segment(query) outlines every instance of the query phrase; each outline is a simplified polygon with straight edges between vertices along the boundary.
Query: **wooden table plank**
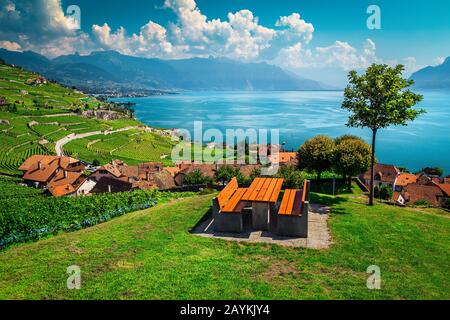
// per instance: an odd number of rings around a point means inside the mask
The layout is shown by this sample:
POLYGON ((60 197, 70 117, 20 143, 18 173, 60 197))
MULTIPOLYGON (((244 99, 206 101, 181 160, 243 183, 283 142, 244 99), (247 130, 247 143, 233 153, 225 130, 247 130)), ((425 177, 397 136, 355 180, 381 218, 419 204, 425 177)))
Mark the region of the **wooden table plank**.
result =
POLYGON ((243 198, 243 200, 249 200, 251 195, 255 189, 257 184, 261 178, 255 178, 249 187, 247 192, 246 193, 243 198))
POLYGON ((270 199, 270 197, 273 192, 277 182, 277 179, 270 179, 270 183, 269 186, 266 191, 262 198, 263 201, 269 201, 270 199))
POLYGON ((277 202, 279 196, 283 183, 283 179, 277 179, 277 182, 273 192, 271 196, 270 197, 269 202, 277 202))
POLYGON ((248 200, 251 201, 255 201, 256 197, 259 192, 261 187, 263 184, 265 180, 266 179, 260 178, 255 184, 255 186, 252 193, 248 195, 248 200))
POLYGON ((265 200, 264 197, 266 193, 269 189, 270 184, 273 179, 266 178, 262 186, 255 199, 257 201, 263 201, 265 200))

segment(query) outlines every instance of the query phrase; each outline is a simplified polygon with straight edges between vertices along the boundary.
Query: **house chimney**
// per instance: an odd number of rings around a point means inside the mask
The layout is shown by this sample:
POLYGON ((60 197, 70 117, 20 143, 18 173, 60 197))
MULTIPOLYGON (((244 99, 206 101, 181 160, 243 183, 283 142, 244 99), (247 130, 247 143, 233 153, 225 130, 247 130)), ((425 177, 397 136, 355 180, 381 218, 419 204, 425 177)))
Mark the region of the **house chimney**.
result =
POLYGON ((67 171, 65 170, 63 170, 63 175, 65 180, 67 177, 67 171))
POLYGON ((112 191, 111 185, 108 185, 108 193, 111 193, 112 191))
POLYGON ((146 172, 146 180, 149 181, 150 181, 150 172, 146 172))
POLYGON ((42 169, 42 165, 40 161, 38 161, 37 166, 38 164, 38 169, 41 170, 42 169))

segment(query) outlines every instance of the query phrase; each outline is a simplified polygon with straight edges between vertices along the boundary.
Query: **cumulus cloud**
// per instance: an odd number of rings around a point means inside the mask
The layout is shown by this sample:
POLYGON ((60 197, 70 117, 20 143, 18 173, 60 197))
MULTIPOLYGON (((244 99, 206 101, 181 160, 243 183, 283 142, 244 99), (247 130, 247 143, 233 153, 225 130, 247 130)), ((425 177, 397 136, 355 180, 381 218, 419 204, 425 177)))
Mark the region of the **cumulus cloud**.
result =
MULTIPOLYGON (((383 62, 376 56, 376 44, 369 38, 358 50, 347 42, 338 40, 328 46, 312 47, 311 42, 315 31, 313 24, 307 21, 297 12, 275 19, 273 27, 263 26, 253 12, 245 9, 228 13, 226 19, 209 18, 200 11, 195 0, 165 0, 161 9, 173 11, 176 19, 163 26, 151 20, 141 27, 138 32, 130 33, 123 27, 113 30, 107 22, 91 26, 91 34, 76 30, 76 22, 65 15, 60 0, 0 0, 0 46, 9 50, 32 50, 51 57, 77 52, 85 54, 95 50, 115 50, 124 54, 145 57, 155 57, 164 59, 215 56, 247 61, 266 61, 294 71, 314 68, 319 69, 333 68, 347 71, 351 69, 363 69, 375 62, 383 62)), ((408 57, 399 61, 405 64, 408 71, 415 71, 418 67, 414 57, 408 57)))
POLYGON ((21 46, 18 43, 9 41, 0 41, 0 48, 4 48, 11 51, 19 51, 21 50, 21 46))
POLYGON ((170 57, 173 53, 174 48, 171 43, 167 40, 165 28, 156 23, 149 21, 146 25, 142 26, 139 34, 133 33, 132 35, 128 36, 125 29, 121 27, 117 30, 114 33, 106 22, 103 26, 93 25, 92 31, 99 44, 105 49, 111 49, 116 50, 124 54, 130 55, 150 57, 161 56, 170 57))
POLYGON ((353 69, 360 69, 367 68, 370 64, 380 62, 376 55, 376 44, 370 39, 366 39, 362 49, 359 51, 347 42, 341 41, 336 41, 332 45, 324 47, 318 47, 314 49, 304 49, 300 42, 294 45, 280 50, 275 62, 286 68, 292 69, 296 69, 308 67, 321 68, 339 68, 347 71, 353 69))
POLYGON ((89 37, 85 34, 76 31, 77 24, 72 18, 65 15, 62 9, 60 0, 0 0, 0 42, 0 46, 4 48, 11 48, 11 44, 17 50, 34 50, 49 55, 56 55, 73 52, 88 47, 89 37))
POLYGON ((446 58, 441 56, 436 58, 435 57, 434 64, 437 65, 443 64, 446 58))
POLYGON ((127 35, 126 30, 121 28, 113 33, 107 24, 102 26, 94 25, 93 32, 96 38, 104 48, 114 49, 127 54, 136 54, 145 56, 171 58, 197 56, 222 56, 242 60, 261 60, 270 57, 270 52, 276 52, 285 46, 300 42, 310 42, 315 27, 301 18, 300 14, 294 13, 289 16, 280 17, 276 23, 277 29, 269 28, 260 24, 258 18, 249 10, 242 10, 228 13, 227 20, 215 19, 210 19, 201 12, 194 0, 165 0, 163 8, 173 11, 177 18, 176 22, 170 22, 167 29, 151 21, 142 28, 149 29, 151 35, 146 37, 146 33, 141 29, 140 34, 127 35))

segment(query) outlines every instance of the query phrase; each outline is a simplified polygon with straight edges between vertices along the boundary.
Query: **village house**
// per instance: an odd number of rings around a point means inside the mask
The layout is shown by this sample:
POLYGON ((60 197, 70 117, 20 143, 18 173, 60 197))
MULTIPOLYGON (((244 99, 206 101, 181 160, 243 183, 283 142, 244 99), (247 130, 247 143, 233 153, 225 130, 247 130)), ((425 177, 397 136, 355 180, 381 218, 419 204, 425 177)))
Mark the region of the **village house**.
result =
POLYGON ((438 207, 442 205, 442 200, 447 196, 442 189, 435 183, 432 182, 426 185, 424 185, 419 183, 415 183, 409 184, 405 187, 402 193, 402 196, 405 200, 406 204, 414 205, 420 201, 425 201, 429 204, 434 207, 438 207))
POLYGON ((83 173, 85 166, 81 161, 70 157, 66 157, 42 155, 34 155, 27 159, 18 169, 24 172, 23 179, 29 186, 40 187, 49 191, 53 196, 58 197, 72 195, 76 195, 88 193, 90 187, 87 182, 87 178, 83 173))
POLYGON ((25 84, 33 86, 39 86, 48 84, 48 80, 41 76, 36 77, 38 78, 32 79, 27 79, 25 82, 25 84))
MULTIPOLYGON (((394 187, 396 180, 400 173, 400 170, 393 165, 380 164, 376 164, 374 168, 374 186, 379 188, 382 186, 388 187, 389 189, 394 190, 394 187)), ((370 169, 360 177, 364 184, 369 187, 370 185, 371 173, 370 169)))
MULTIPOLYGON (((119 160, 112 160, 111 162, 97 169, 91 176, 93 178, 99 182, 104 178, 115 179, 131 184, 131 189, 149 190, 153 188, 168 189, 175 187, 174 177, 169 172, 164 170, 162 163, 149 162, 140 164, 136 166, 130 166, 119 160)), ((121 188, 127 188, 122 183, 121 188)))
POLYGON ((272 164, 278 164, 281 166, 286 165, 297 166, 298 164, 297 152, 277 152, 276 153, 269 155, 269 162, 272 164))
POLYGON ((408 184, 412 183, 416 183, 417 181, 417 176, 413 174, 409 173, 400 173, 397 177, 394 183, 394 191, 399 192, 401 192, 405 186, 406 187, 408 184))

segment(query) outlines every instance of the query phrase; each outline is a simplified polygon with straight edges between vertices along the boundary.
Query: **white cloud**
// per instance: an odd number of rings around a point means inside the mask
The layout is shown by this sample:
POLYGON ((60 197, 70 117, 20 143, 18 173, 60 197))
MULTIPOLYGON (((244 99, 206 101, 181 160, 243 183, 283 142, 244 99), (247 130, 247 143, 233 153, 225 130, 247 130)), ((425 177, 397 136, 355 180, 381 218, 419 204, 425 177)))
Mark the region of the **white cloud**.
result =
POLYGON ((343 41, 337 41, 332 45, 325 47, 317 47, 313 50, 309 49, 304 49, 301 43, 285 48, 281 49, 275 61, 283 67, 292 69, 307 68, 335 68, 337 67, 346 71, 354 69, 360 69, 367 68, 371 63, 380 62, 376 55, 376 47, 374 42, 370 39, 366 39, 361 51, 359 51, 348 43, 343 41))
POLYGON ((95 38, 104 49, 112 49, 128 55, 142 56, 147 57, 164 56, 168 57, 172 55, 174 49, 171 43, 167 41, 166 32, 165 28, 151 21, 149 21, 146 25, 142 26, 139 34, 133 34, 129 36, 126 34, 126 30, 122 27, 121 27, 113 33, 107 22, 103 26, 93 25, 92 30, 95 38))
MULTIPOLYGON (((0 47, 12 50, 32 50, 52 57, 77 51, 84 55, 94 50, 115 50, 128 55, 147 57, 156 57, 166 59, 179 58, 217 56, 247 61, 265 61, 295 71, 310 69, 324 69, 331 68, 347 71, 351 69, 363 69, 375 62, 383 62, 376 54, 376 45, 371 39, 367 39, 361 48, 356 48, 346 41, 336 41, 328 46, 312 47, 311 42, 315 31, 313 24, 302 18, 301 14, 296 12, 280 17, 274 21, 274 27, 268 27, 261 24, 257 16, 250 10, 242 10, 235 12, 229 12, 225 20, 209 18, 200 11, 195 0, 165 0, 162 9, 173 11, 177 19, 163 26, 150 20, 135 33, 128 33, 125 28, 121 27, 114 31, 107 23, 91 26, 92 35, 75 30, 73 20, 65 16, 60 0, 0 0, 0 47)), ((418 69, 416 60, 411 56, 398 61, 405 64, 409 73, 418 69)), ((436 63, 442 62, 444 58, 439 58, 436 63)))
POLYGON ((434 64, 437 65, 443 64, 446 58, 441 56, 436 58, 435 57, 434 64))
POLYGON ((18 43, 9 41, 0 41, 0 48, 3 48, 12 51, 20 51, 21 49, 21 47, 18 43))
POLYGON ((76 31, 76 24, 74 20, 69 17, 66 17, 62 9, 60 0, 0 0, 0 40, 4 42, 2 47, 11 46, 6 41, 17 44, 16 49, 27 50, 32 50, 50 55, 56 55, 70 53, 79 50, 83 50, 87 45, 88 39, 87 35, 76 31))

